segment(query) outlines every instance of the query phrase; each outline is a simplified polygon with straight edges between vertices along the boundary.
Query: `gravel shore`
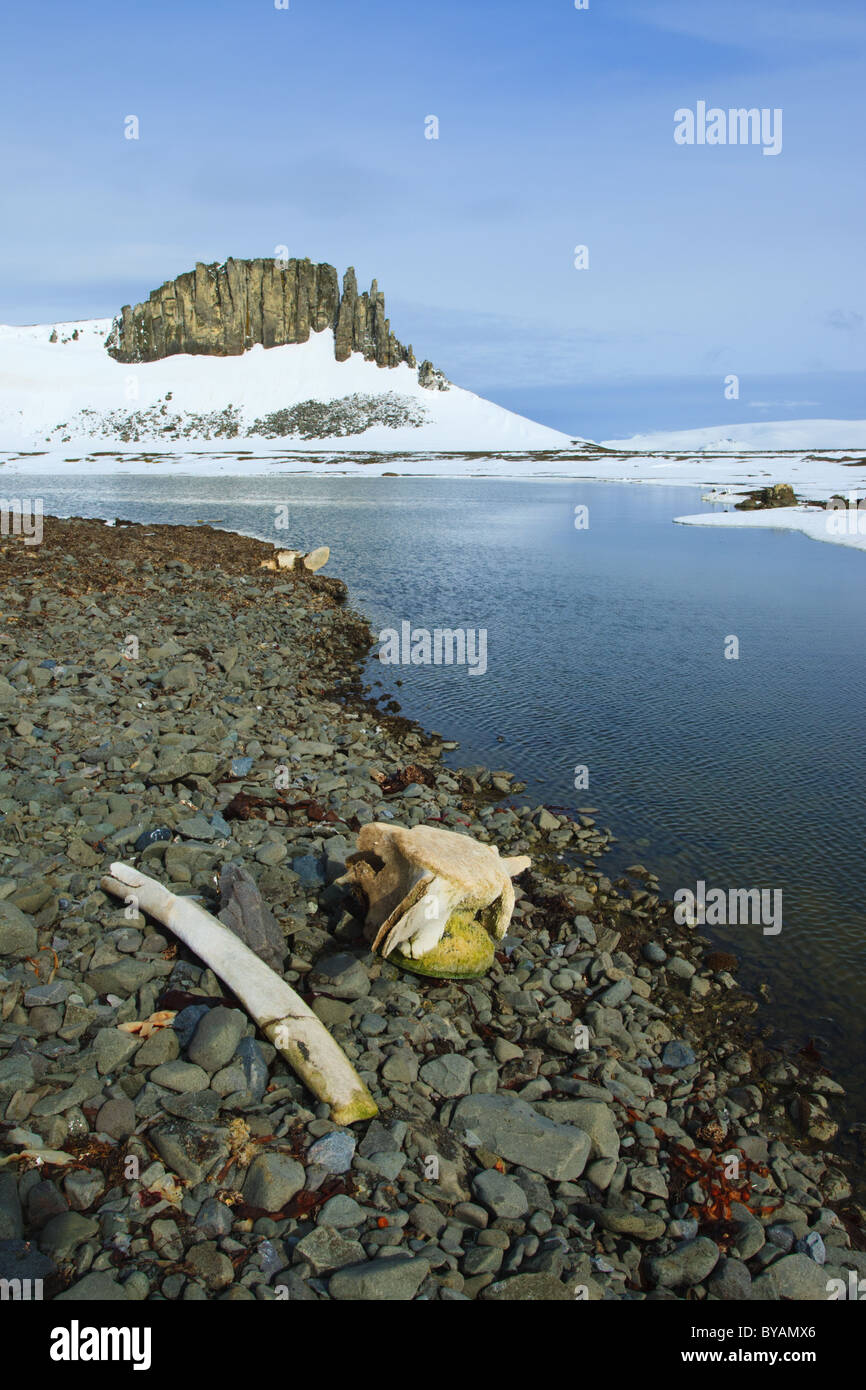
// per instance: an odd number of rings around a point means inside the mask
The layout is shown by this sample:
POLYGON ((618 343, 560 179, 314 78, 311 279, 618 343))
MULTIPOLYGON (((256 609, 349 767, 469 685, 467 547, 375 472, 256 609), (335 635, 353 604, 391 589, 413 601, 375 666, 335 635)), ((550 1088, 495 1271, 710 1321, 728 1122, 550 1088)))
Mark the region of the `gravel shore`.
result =
POLYGON ((572 817, 521 802, 518 770, 445 767, 442 741, 371 697, 360 675, 373 636, 335 578, 261 569, 273 546, 207 527, 164 527, 46 518, 42 546, 2 541, 0 849, 0 1278, 42 1279, 46 1298, 101 1299, 826 1300, 828 1280, 866 1276, 866 1219, 833 1144, 838 1086, 814 1057, 768 1049, 756 1028, 757 1004, 736 985, 736 961, 675 921, 650 869, 637 864, 613 884, 603 869, 610 838, 586 807, 572 817), (369 820, 440 824, 533 859, 516 885, 517 909, 488 975, 462 983, 417 978, 371 955, 362 935, 363 905, 342 878, 360 826, 369 820), (219 912, 221 867, 239 860, 254 877, 284 936, 283 973, 344 1048, 380 1107, 376 1120, 339 1129, 211 973, 172 938, 101 891, 100 876, 120 858, 219 912), (164 1027, 124 1030, 162 1010, 174 1015, 164 1027), (73 1163, 24 1156, 42 1148, 71 1156, 73 1163))

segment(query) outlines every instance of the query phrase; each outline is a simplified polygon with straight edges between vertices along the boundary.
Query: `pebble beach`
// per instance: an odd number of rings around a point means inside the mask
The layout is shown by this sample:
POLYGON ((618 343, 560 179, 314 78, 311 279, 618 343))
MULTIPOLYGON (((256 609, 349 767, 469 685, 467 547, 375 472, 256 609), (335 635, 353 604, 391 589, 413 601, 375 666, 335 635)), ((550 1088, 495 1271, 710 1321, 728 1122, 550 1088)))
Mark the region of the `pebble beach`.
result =
POLYGON ((769 1044, 758 1001, 737 985, 737 959, 675 919, 650 865, 635 864, 613 882, 605 869, 612 838, 589 805, 569 811, 525 803, 519 767, 453 767, 448 735, 422 729, 363 673, 374 635, 338 577, 261 567, 275 554, 269 544, 216 529, 46 518, 40 546, 12 536, 0 542, 0 1279, 42 1279, 46 1298, 64 1300, 827 1301, 834 1282, 866 1277, 866 1213, 855 1198, 855 1176, 836 1148, 842 1090, 816 1055, 769 1044), (516 909, 489 971, 475 980, 437 980, 410 973, 372 953, 363 933, 364 905, 345 875, 360 826, 372 821, 453 829, 533 862, 515 881, 516 909), (217 978, 166 930, 102 891, 101 878, 120 859, 219 914, 225 866, 243 864, 283 934, 282 973, 342 1047, 379 1107, 374 1120, 339 1127, 217 978))

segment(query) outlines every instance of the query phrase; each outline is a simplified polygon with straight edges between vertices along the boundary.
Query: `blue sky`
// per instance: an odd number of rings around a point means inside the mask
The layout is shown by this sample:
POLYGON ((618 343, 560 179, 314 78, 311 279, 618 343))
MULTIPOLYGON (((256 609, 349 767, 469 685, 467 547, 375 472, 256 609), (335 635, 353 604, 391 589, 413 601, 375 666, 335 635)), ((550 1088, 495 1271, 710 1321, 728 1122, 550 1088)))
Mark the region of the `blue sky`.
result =
POLYGON ((571 432, 602 438, 639 430, 755 419, 866 415, 866 303, 863 268, 866 11, 859 0, 759 0, 593 0, 580 12, 571 0, 421 0, 292 0, 285 11, 269 0, 77 5, 49 1, 7 8, 0 61, 0 214, 3 230, 0 321, 17 323, 110 315, 198 261, 272 254, 278 246, 380 279, 394 329, 459 383, 571 432), (753 146, 677 146, 674 112, 703 100, 714 107, 782 108, 783 148, 776 158, 753 146), (724 378, 740 377, 740 399, 725 400, 724 378), (589 269, 574 269, 576 245, 589 247, 589 269), (139 117, 140 139, 123 138, 128 115, 139 117), (424 139, 428 115, 439 117, 439 140, 424 139))

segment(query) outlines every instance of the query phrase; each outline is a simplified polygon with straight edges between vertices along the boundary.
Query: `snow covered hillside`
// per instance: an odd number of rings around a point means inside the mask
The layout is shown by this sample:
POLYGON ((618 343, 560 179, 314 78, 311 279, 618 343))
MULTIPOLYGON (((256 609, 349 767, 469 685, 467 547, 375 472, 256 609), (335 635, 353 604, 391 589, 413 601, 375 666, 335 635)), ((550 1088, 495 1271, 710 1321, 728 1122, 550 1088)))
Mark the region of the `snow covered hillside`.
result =
POLYGON ((517 415, 453 385, 437 390, 419 384, 418 373, 406 364, 384 369, 355 352, 344 362, 336 362, 332 329, 311 334, 308 342, 267 348, 257 345, 238 356, 177 355, 139 364, 118 363, 104 348, 113 321, 104 319, 23 327, 0 326, 0 450, 142 450, 151 445, 162 452, 182 452, 204 441, 209 449, 271 454, 278 449, 370 451, 491 451, 560 449, 569 445, 569 437, 517 415))

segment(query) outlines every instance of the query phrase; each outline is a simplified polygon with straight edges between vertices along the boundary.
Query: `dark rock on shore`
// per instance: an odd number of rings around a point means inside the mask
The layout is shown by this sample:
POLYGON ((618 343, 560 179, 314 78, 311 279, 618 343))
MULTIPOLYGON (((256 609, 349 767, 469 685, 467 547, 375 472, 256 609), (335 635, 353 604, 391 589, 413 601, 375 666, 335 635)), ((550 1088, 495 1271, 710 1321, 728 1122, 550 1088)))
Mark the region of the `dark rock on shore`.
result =
POLYGON ((797 497, 791 485, 780 483, 750 492, 744 500, 736 504, 735 510, 750 510, 787 507, 794 507, 797 503, 797 497))

